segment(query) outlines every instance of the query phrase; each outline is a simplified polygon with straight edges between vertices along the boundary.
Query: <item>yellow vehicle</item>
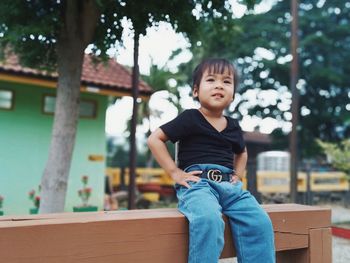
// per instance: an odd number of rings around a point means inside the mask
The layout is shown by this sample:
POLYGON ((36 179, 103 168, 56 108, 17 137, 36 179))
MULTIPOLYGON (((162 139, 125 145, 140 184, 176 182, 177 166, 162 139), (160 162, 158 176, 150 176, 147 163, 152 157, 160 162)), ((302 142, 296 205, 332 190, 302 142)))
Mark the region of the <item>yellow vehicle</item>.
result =
MULTIPOLYGON (((144 198, 150 201, 158 201, 163 198, 175 198, 175 191, 173 187, 175 183, 169 175, 161 168, 136 168, 136 182, 138 189, 143 195, 144 198)), ((126 186, 129 185, 129 170, 127 167, 124 171, 124 175, 122 177, 122 169, 118 168, 107 168, 106 173, 110 178, 113 189, 118 190, 122 185, 126 186)), ((246 180, 244 177, 243 182, 243 186, 246 190, 246 180)))
MULTIPOLYGON (((290 192, 290 176, 289 169, 290 157, 288 152, 271 151, 269 152, 265 152, 258 155, 257 176, 257 189, 265 198, 274 200, 276 196, 283 199, 287 200, 287 196, 290 192)), ((349 182, 345 173, 336 171, 310 171, 309 176, 309 190, 312 195, 330 197, 333 195, 337 195, 341 197, 345 200, 346 193, 349 191, 349 182)), ((308 191, 308 176, 306 172, 299 171, 297 178, 297 189, 299 196, 305 199, 308 191)))
MULTIPOLYGON (((136 182, 138 189, 138 191, 142 193, 144 198, 152 202, 158 201, 162 198, 175 198, 175 191, 173 187, 174 183, 170 176, 167 175, 163 169, 159 168, 136 168, 136 182)), ((107 168, 106 173, 110 178, 113 189, 118 190, 122 187, 126 187, 129 183, 129 179, 130 175, 128 167, 123 171, 119 168, 107 168)))
MULTIPOLYGON (((321 192, 325 191, 334 192, 345 191, 349 190, 349 183, 346 177, 346 174, 342 172, 310 172, 310 190, 314 192, 321 192)), ((290 193, 290 176, 289 172, 275 171, 257 171, 257 185, 259 193, 290 193)), ((307 192, 307 176, 305 172, 299 172, 298 175, 297 186, 298 192, 307 192)))

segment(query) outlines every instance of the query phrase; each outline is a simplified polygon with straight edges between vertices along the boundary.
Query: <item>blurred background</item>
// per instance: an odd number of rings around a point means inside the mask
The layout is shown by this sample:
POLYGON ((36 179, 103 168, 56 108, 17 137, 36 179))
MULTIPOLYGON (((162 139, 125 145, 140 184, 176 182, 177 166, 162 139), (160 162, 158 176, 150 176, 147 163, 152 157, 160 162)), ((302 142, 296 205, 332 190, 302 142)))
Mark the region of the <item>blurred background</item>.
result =
MULTIPOLYGON (((276 0, 208 1, 131 1, 13 1, 0 2, 0 215, 18 215, 37 213, 176 207, 176 199, 172 180, 155 162, 146 144, 146 140, 150 133, 185 110, 200 106, 191 98, 191 74, 195 66, 204 58, 219 57, 229 59, 239 71, 239 83, 234 101, 224 113, 239 120, 244 133, 249 155, 244 185, 261 204, 294 202, 302 204, 327 206, 333 209, 333 223, 349 229, 350 123, 350 20, 350 2, 342 0, 281 1, 276 0)), ((169 143, 169 150, 175 158, 175 146, 169 143)))

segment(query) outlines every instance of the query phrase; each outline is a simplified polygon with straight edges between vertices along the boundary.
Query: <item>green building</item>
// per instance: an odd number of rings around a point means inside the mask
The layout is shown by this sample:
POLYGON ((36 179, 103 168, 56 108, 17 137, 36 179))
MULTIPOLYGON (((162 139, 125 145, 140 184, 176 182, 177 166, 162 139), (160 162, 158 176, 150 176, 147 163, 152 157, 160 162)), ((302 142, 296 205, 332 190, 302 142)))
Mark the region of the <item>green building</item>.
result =
MULTIPOLYGON (((5 215, 29 213, 30 208, 34 207, 33 203, 29 198, 29 192, 34 189, 37 193, 48 155, 49 145, 51 138, 57 80, 57 74, 50 74, 40 71, 20 66, 15 56, 11 56, 4 62, 0 63, 0 195, 4 197, 3 210, 5 215)), ((109 60, 106 64, 93 64, 90 56, 86 55, 84 62, 81 83, 81 95, 80 116, 70 173, 65 207, 65 211, 72 211, 73 207, 82 204, 77 191, 82 188, 81 177, 86 174, 89 178, 88 186, 93 189, 88 203, 97 207, 101 210, 103 206, 106 146, 105 123, 105 115, 108 104, 108 96, 119 96, 131 95, 131 74, 124 68, 113 60, 109 60)), ((141 96, 148 97, 151 93, 151 88, 141 80, 139 88, 141 96)))

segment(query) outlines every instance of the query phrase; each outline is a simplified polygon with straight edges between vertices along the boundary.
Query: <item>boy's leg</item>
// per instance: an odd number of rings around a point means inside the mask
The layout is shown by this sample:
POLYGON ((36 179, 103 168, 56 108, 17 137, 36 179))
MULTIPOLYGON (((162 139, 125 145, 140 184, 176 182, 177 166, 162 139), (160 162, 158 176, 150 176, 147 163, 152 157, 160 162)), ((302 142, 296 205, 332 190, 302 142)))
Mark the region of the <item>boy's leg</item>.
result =
POLYGON ((209 185, 206 181, 202 180, 196 183, 190 183, 191 187, 188 189, 182 186, 176 186, 178 201, 179 199, 178 207, 179 211, 185 215, 189 222, 189 248, 188 263, 217 263, 222 251, 224 243, 224 229, 225 225, 222 216, 222 210, 218 200, 218 195, 209 185))
POLYGON ((229 217, 230 224, 237 253, 237 258, 239 263, 254 263, 258 262, 271 263, 275 262, 275 258, 274 235, 271 221, 268 215, 261 207, 253 196, 248 191, 242 190, 242 184, 238 183, 234 185, 225 183, 224 192, 221 192, 221 204, 223 209, 223 213, 229 217))

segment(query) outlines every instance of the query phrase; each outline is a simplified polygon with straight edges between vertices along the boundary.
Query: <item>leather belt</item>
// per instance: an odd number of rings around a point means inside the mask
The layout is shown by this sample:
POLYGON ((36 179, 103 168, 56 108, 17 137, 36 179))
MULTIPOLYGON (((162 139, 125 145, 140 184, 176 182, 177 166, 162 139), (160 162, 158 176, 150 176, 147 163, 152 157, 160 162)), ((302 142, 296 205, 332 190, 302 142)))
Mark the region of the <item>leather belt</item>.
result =
POLYGON ((220 183, 221 182, 231 182, 233 174, 231 173, 222 173, 220 170, 216 169, 210 169, 208 170, 203 170, 201 174, 197 175, 198 176, 201 178, 206 179, 220 183))

